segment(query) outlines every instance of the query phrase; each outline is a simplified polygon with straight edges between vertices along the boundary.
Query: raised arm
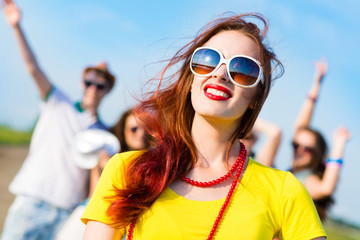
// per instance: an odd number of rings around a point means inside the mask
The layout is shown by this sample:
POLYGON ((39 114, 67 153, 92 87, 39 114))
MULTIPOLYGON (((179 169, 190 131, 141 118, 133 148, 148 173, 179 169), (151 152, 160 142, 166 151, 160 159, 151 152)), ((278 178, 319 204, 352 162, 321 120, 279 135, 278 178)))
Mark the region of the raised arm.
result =
POLYGON ((254 128, 255 130, 256 131, 264 135, 266 139, 264 143, 256 154, 256 160, 266 166, 273 167, 277 151, 281 141, 281 130, 277 125, 259 118, 256 121, 254 128))
POLYGON ((324 197, 329 196, 334 192, 339 178, 339 174, 341 169, 342 163, 342 159, 344 151, 346 144, 351 137, 350 132, 344 127, 340 127, 334 132, 333 139, 333 143, 331 151, 330 156, 327 161, 325 171, 322 180, 316 176, 311 176, 306 180, 305 185, 311 196, 315 200, 320 199, 324 197))
POLYGON ((12 0, 5 0, 1 3, 3 3, 4 12, 6 19, 9 24, 13 28, 20 50, 22 56, 25 62, 27 68, 29 72, 32 76, 39 90, 40 94, 43 99, 47 96, 51 88, 51 84, 46 76, 39 66, 36 59, 20 26, 21 14, 20 10, 15 4, 12 0))
POLYGON ((328 64, 326 58, 321 61, 315 62, 316 72, 315 70, 314 80, 312 85, 305 100, 297 118, 295 122, 295 132, 296 132, 302 127, 308 127, 310 124, 312 116, 316 101, 317 100, 322 81, 328 69, 328 64))

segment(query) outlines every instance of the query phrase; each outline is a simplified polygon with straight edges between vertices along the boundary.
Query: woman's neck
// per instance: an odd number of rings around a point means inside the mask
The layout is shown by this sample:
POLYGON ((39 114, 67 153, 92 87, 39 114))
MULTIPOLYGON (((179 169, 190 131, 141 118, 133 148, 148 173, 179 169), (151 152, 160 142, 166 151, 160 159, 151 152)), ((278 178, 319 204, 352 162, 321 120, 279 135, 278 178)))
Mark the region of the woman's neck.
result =
MULTIPOLYGON (((232 121, 220 121, 213 119, 205 118, 196 114, 195 114, 191 132, 193 140, 197 150, 197 165, 208 167, 216 166, 219 164, 223 164, 226 157, 226 153, 228 149, 229 145, 229 140, 233 134, 236 129, 236 122, 232 121)), ((240 150, 240 144, 234 144, 229 154, 229 158, 237 158, 240 150)))

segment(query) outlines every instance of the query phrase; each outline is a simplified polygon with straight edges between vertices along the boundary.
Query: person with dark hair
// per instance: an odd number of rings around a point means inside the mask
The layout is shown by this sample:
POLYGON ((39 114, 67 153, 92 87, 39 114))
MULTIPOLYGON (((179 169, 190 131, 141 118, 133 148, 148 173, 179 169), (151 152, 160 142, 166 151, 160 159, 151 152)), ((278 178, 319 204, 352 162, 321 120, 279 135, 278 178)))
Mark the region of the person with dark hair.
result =
POLYGON ((138 119, 137 119, 133 109, 129 109, 122 114, 118 121, 114 126, 110 128, 110 131, 117 136, 120 142, 121 148, 120 152, 124 152, 134 150, 140 150, 148 147, 148 142, 146 137, 146 133, 143 127, 140 126, 138 119))
POLYGON ((247 151, 239 139, 244 138, 251 129, 268 95, 275 67, 279 67, 281 76, 283 70, 282 66, 270 49, 263 44, 267 29, 267 22, 261 14, 251 13, 219 18, 203 27, 195 39, 180 49, 170 61, 162 73, 157 90, 148 98, 142 101, 136 110, 137 116, 144 124, 146 130, 155 139, 147 150, 117 154, 107 164, 81 221, 87 224, 83 240, 100 239, 147 239, 272 239, 276 237, 283 239, 325 239, 325 233, 311 199, 302 184, 290 173, 266 167, 247 156, 247 151), (261 31, 252 19, 264 24, 261 31), (178 70, 174 73, 173 66, 178 70), (168 71, 174 74, 168 76, 168 71), (170 82, 162 84, 166 80, 170 82))
POLYGON ((332 195, 335 190, 338 181, 339 175, 343 161, 342 157, 347 142, 350 138, 350 132, 344 127, 339 127, 334 133, 332 149, 328 160, 327 155, 328 148, 325 140, 321 133, 311 127, 310 124, 322 81, 327 71, 328 65, 325 59, 315 63, 316 69, 314 81, 300 111, 295 124, 295 133, 292 144, 294 153, 294 157, 291 170, 294 174, 304 185, 313 199, 321 220, 325 220, 327 215, 327 211, 334 202, 332 195))
POLYGON ((53 239, 58 228, 71 212, 86 196, 89 171, 78 167, 71 159, 71 147, 75 134, 89 128, 107 129, 99 118, 98 109, 102 100, 111 90, 115 82, 115 76, 109 71, 106 62, 85 68, 81 82, 83 89, 83 96, 80 102, 74 102, 61 90, 53 84, 40 66, 24 34, 20 25, 22 13, 12 0, 4 0, 3 3, 6 20, 13 29, 24 61, 28 70, 32 77, 42 99, 41 106, 41 112, 32 136, 29 153, 24 163, 12 182, 9 188, 16 197, 8 212, 2 234, 2 240, 33 239, 53 239))

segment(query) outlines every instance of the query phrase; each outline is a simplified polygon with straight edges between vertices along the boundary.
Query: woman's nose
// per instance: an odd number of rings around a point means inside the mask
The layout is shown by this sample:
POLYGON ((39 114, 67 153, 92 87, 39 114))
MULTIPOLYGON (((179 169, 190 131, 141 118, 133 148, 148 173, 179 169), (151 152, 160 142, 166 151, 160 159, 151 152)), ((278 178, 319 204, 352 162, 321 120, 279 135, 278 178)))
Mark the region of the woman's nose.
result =
POLYGON ((212 77, 217 79, 220 80, 225 81, 229 81, 229 77, 227 71, 226 65, 224 64, 222 64, 217 70, 213 72, 212 77))

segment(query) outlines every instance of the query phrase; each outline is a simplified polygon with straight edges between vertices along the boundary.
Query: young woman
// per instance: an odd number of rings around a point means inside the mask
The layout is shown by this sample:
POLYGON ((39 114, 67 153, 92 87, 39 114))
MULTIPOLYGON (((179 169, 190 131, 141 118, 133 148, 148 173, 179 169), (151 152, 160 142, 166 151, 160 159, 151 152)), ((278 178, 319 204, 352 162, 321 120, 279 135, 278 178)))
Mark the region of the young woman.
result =
POLYGON ((148 143, 144 129, 140 126, 139 122, 134 113, 133 109, 129 109, 123 113, 118 121, 110 130, 113 133, 117 136, 120 142, 121 148, 120 152, 124 152, 132 150, 140 150, 148 147, 148 143))
POLYGON ((268 94, 274 66, 282 66, 272 53, 263 43, 267 28, 266 22, 260 14, 245 14, 218 19, 205 26, 194 40, 181 49, 170 61, 164 72, 177 63, 181 66, 174 75, 161 78, 158 90, 151 97, 140 104, 139 116, 148 128, 150 134, 156 139, 150 149, 139 152, 128 152, 114 156, 105 168, 96 190, 81 220, 87 224, 84 239, 120 239, 126 235, 127 239, 270 239, 276 237, 283 239, 324 239, 325 233, 312 202, 306 191, 291 173, 267 168, 247 157, 246 150, 239 140, 250 131, 268 94), (253 23, 247 21, 248 16, 263 22, 265 26, 262 31, 253 23), (166 86, 161 88, 162 79, 170 79, 166 86))
POLYGON ((292 144, 294 152, 294 157, 291 170, 294 174, 304 185, 313 199, 321 220, 325 220, 328 209, 333 203, 332 195, 337 184, 343 160, 342 159, 343 153, 347 142, 351 136, 350 132, 344 127, 340 127, 334 132, 332 148, 328 160, 327 157, 327 145, 325 140, 319 132, 310 127, 310 123, 312 118, 314 108, 321 87, 322 81, 327 71, 328 66, 326 60, 315 62, 316 70, 313 84, 309 91, 308 95, 298 116, 296 121, 294 138, 292 144))

